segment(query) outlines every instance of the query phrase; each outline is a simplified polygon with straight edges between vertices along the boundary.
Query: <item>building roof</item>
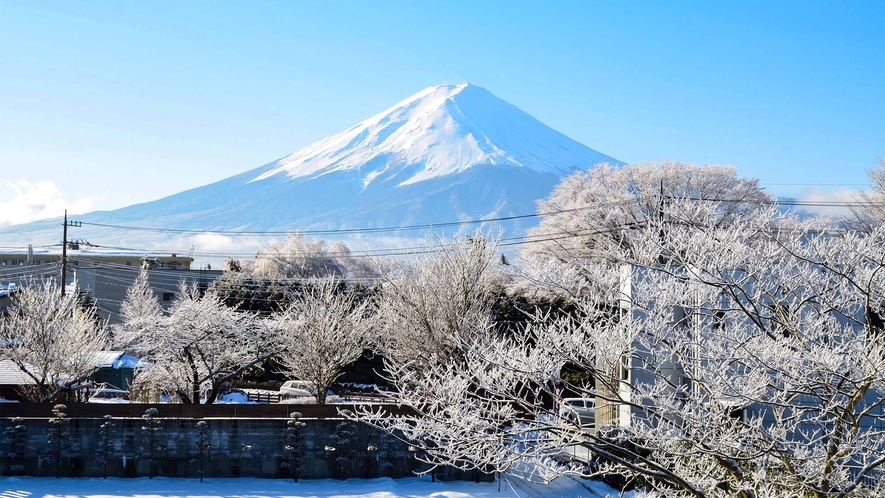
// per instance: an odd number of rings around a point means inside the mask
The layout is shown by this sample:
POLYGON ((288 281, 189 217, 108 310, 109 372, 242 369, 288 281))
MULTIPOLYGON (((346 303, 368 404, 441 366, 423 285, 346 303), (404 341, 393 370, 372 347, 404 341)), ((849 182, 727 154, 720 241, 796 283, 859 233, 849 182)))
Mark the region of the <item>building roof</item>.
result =
MULTIPOLYGON (((145 368, 151 365, 136 358, 121 351, 99 351, 92 353, 92 365, 96 368, 145 368)), ((36 383, 21 370, 17 364, 10 359, 0 361, 0 385, 28 385, 36 383)), ((28 365, 29 370, 33 372, 39 372, 38 368, 32 365, 28 365)))
POLYGON ((94 353, 93 364, 99 368, 137 368, 147 366, 147 364, 136 358, 121 351, 99 351, 94 353))
MULTIPOLYGON (((16 363, 11 360, 2 360, 0 363, 0 385, 30 385, 35 384, 34 380, 32 379, 23 372, 16 363)), ((33 371, 37 368, 28 364, 28 368, 33 371)))
MULTIPOLYGON (((110 250, 103 248, 89 247, 85 247, 81 249, 68 249, 67 253, 68 257, 74 258, 78 257, 99 258, 174 258, 188 260, 194 260, 188 253, 179 253, 148 251, 122 250, 110 250)), ((60 258, 62 254, 62 248, 59 246, 52 246, 48 247, 37 247, 30 249, 35 258, 51 256, 60 258)), ((28 256, 28 249, 7 249, 0 252, 0 255, 9 256, 28 256)))

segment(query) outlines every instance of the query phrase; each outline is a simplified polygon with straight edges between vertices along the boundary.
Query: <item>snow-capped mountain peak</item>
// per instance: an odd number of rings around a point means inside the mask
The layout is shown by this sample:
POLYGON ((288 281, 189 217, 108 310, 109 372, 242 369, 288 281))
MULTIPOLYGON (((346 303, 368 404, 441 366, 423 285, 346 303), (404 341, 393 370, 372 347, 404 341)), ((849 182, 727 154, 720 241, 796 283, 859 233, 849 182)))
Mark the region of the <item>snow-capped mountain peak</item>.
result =
MULTIPOLYGON (((227 248, 243 244, 218 235, 175 235, 183 230, 273 232, 322 230, 329 238, 348 239, 357 249, 412 244, 429 233, 412 230, 416 226, 436 227, 460 220, 468 223, 445 230, 470 232, 478 227, 517 237, 537 221, 523 216, 535 212, 537 200, 546 197, 565 175, 601 162, 621 163, 572 140, 478 86, 464 83, 428 88, 338 134, 312 144, 284 158, 216 182, 153 201, 107 212, 78 215, 80 222, 106 225, 80 229, 78 234, 101 246, 139 248, 168 247, 227 248), (169 233, 115 228, 111 225, 169 229, 169 233), (397 227, 412 227, 400 234, 397 227)), ((0 229, 0 237, 6 244, 51 244, 58 240, 58 224, 57 220, 0 229)))
POLYGON ((391 186, 404 186, 466 170, 477 165, 503 165, 562 175, 576 169, 605 161, 618 162, 572 140, 544 125, 531 116, 480 87, 465 82, 458 85, 445 85, 427 88, 343 132, 312 144, 278 161, 251 181, 260 181, 278 175, 286 175, 291 178, 315 178, 334 171, 349 171, 358 175, 364 189, 374 182, 392 182, 391 186))

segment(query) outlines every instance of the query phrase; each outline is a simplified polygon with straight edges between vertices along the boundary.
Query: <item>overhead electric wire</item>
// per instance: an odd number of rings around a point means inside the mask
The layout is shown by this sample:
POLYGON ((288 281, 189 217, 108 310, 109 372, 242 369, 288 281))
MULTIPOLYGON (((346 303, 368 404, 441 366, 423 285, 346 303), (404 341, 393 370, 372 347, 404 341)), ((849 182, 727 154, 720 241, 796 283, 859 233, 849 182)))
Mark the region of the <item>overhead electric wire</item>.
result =
MULTIPOLYGON (((591 205, 538 213, 492 218, 412 225, 400 227, 390 227, 314 230, 260 231, 212 230, 196 229, 170 229, 82 222, 82 225, 127 230, 175 233, 268 236, 286 235, 295 232, 307 234, 322 234, 327 235, 342 234, 373 233, 442 228, 550 216, 586 210, 596 209, 600 206, 591 205)), ((693 201, 716 202, 731 202, 766 205, 832 207, 857 207, 885 205, 880 203, 863 202, 825 201, 816 202, 791 200, 757 200, 664 196, 668 199, 681 199, 693 201)), ((306 256, 351 257, 383 257, 415 255, 439 249, 438 245, 422 245, 397 248, 368 249, 346 253, 337 252, 315 253, 298 253, 306 256)), ((186 254, 190 256, 213 257, 256 257, 255 253, 231 253, 154 249, 141 249, 96 245, 89 246, 98 249, 109 249, 126 251, 168 254, 186 254)), ((536 234, 500 239, 499 244, 505 246, 513 246, 545 241, 545 237, 549 240, 557 240, 580 235, 563 232, 559 233, 536 234)), ((607 205, 614 206, 639 203, 636 198, 607 205)), ((8 271, 19 273, 17 269, 8 271)), ((40 247, 57 247, 54 245, 40 247)))
POLYGON ((760 205, 802 207, 804 206, 813 207, 885 207, 885 202, 867 201, 808 201, 789 199, 775 199, 771 200, 753 199, 734 199, 713 197, 671 196, 664 196, 664 198, 670 200, 681 200, 711 202, 736 203, 755 204, 760 205))
POLYGON ((55 264, 48 265, 27 265, 9 268, 7 269, 0 269, 0 278, 11 279, 20 277, 23 278, 30 278, 36 276, 41 276, 49 274, 58 273, 59 265, 55 264))
POLYGON ((274 236, 285 235, 295 232, 311 235, 355 234, 392 232, 420 230, 496 222, 538 217, 547 215, 540 213, 481 219, 434 223, 396 227, 368 227, 344 229, 306 230, 297 229, 282 231, 217 230, 197 229, 177 229, 142 227, 82 222, 82 225, 86 225, 106 228, 123 229, 135 231, 147 231, 165 233, 198 234, 211 234, 245 236, 274 236))
MULTIPOLYGON (((421 230, 429 230, 440 228, 516 220, 549 216, 597 208, 597 206, 582 206, 573 208, 544 212, 488 218, 408 225, 397 227, 370 227, 331 229, 295 229, 280 231, 219 230, 205 229, 178 229, 82 222, 82 226, 91 226, 136 231, 146 231, 164 233, 197 234, 211 234, 245 236, 276 236, 300 233, 307 235, 324 235, 374 233, 421 230)), ((613 206, 636 203, 639 201, 631 199, 631 200, 609 204, 613 206)))
MULTIPOLYGON (((611 233, 630 228, 635 228, 646 225, 649 220, 639 221, 598 229, 589 228, 575 231, 527 235, 500 239, 498 246, 510 246, 531 243, 555 241, 584 236, 611 233)), ((97 270, 108 269, 132 273, 140 272, 141 268, 137 266, 128 266, 122 263, 102 261, 96 266, 85 266, 79 268, 85 270, 97 270)), ((103 272, 102 277, 106 285, 121 288, 128 288, 134 279, 130 279, 123 275, 112 276, 103 272)), ((188 274, 193 281, 199 280, 193 273, 201 270, 193 270, 187 273, 173 269, 152 269, 150 273, 173 277, 180 277, 188 274)), ((152 287, 162 292, 178 293, 180 289, 166 286, 172 282, 164 283, 152 281, 152 287)), ((424 249, 415 253, 425 253, 452 247, 453 245, 442 247, 438 245, 417 247, 412 249, 424 249)), ((215 285, 220 291, 236 291, 244 289, 235 283, 229 283, 225 285, 215 285)), ((335 254, 348 255, 352 257, 361 255, 350 253, 297 253, 304 256, 329 256, 335 254)), ((279 302, 278 299, 250 296, 243 300, 254 302, 279 302)), ((121 304, 126 299, 111 298, 102 298, 109 305, 121 304)), ((75 261, 96 264, 96 259, 72 257, 70 261, 75 261)), ((269 279, 275 282, 288 282, 309 280, 302 278, 292 278, 288 279, 269 279)), ((102 306, 102 310, 108 313, 115 313, 116 311, 102 306)), ((245 290, 250 290, 247 284, 245 290)), ((151 252, 163 252, 153 250, 151 252)))
MULTIPOLYGON (((180 229, 82 222, 81 225, 134 231, 146 231, 160 233, 197 234, 212 234, 236 236, 276 236, 300 233, 307 235, 368 234, 375 233, 422 230, 507 221, 550 216, 599 208, 595 205, 591 205, 544 212, 489 218, 430 223, 392 227, 370 227, 327 229, 316 229, 266 230, 262 231, 246 230, 220 230, 193 228, 180 229)), ((850 207, 879 206, 885 204, 861 201, 854 202, 840 201, 810 201, 775 199, 770 201, 758 200, 664 196, 669 199, 679 199, 724 202, 735 202, 800 207, 804 206, 815 207, 850 207)), ((640 200, 631 200, 610 204, 610 206, 638 203, 640 200)))
MULTIPOLYGON (((189 254, 206 257, 252 257, 273 258, 293 254, 308 258, 313 257, 328 257, 332 258, 343 257, 359 258, 401 256, 422 254, 456 246, 457 241, 445 246, 438 244, 406 247, 400 248, 368 249, 364 251, 358 251, 354 250, 346 252, 335 251, 321 252, 275 253, 266 253, 259 255, 255 253, 226 253, 204 252, 195 251, 189 254)), ((570 237, 591 234, 585 233, 594 229, 584 229, 577 232, 558 232, 530 235, 503 238, 499 239, 499 245, 518 245, 548 240, 557 240, 570 237)), ((169 253, 171 251, 156 249, 143 249, 101 246, 95 246, 112 249, 139 252, 169 253)), ((614 231, 628 227, 608 227, 604 231, 614 231)))

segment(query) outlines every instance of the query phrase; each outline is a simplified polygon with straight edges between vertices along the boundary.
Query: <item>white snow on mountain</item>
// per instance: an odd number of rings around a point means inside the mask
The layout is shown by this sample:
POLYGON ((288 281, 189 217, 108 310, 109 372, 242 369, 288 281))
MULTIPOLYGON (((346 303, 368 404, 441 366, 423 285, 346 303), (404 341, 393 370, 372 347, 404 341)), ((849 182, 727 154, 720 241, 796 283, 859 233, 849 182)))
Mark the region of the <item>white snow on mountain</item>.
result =
MULTIPOLYGON (((232 236, 198 235, 193 232, 246 231, 252 232, 325 231, 323 237, 349 240, 353 249, 373 248, 426 237, 429 231, 407 230, 368 234, 359 229, 397 228, 519 216, 536 212, 536 200, 546 197, 565 174, 603 162, 620 162, 572 140, 478 86, 466 83, 428 88, 341 133, 312 144, 284 158, 223 180, 150 202, 106 212, 96 212, 76 216, 84 224, 69 235, 101 246, 185 251, 192 245, 199 251, 207 239, 227 253, 234 252, 232 236), (346 236, 334 233, 342 228, 353 231, 346 236), (133 230, 93 224, 139 227, 133 230)), ((1 245, 57 243, 61 238, 58 219, 0 228, 1 245)), ((503 230, 505 236, 519 236, 537 223, 536 217, 465 225, 455 228, 467 233, 478 227, 492 231, 503 230)))
POLYGON ((464 171, 478 165, 503 165, 562 175, 575 169, 602 162, 618 162, 562 135, 482 88, 465 82, 458 85, 446 85, 428 88, 343 132, 310 145, 276 162, 275 166, 252 180, 259 181, 284 173, 291 178, 314 177, 335 171, 352 170, 361 178, 364 187, 375 181, 393 181, 397 187, 464 171))

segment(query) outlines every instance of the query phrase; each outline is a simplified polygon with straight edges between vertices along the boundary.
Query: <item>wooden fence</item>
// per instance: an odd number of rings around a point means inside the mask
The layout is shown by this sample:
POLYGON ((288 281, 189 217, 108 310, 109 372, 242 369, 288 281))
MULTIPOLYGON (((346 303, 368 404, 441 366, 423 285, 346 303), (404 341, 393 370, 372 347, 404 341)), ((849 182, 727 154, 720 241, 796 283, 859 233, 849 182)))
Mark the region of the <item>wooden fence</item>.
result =
POLYGON ((247 396, 247 400, 250 402, 270 404, 271 403, 280 403, 282 396, 279 392, 265 390, 251 389, 243 389, 247 396))

